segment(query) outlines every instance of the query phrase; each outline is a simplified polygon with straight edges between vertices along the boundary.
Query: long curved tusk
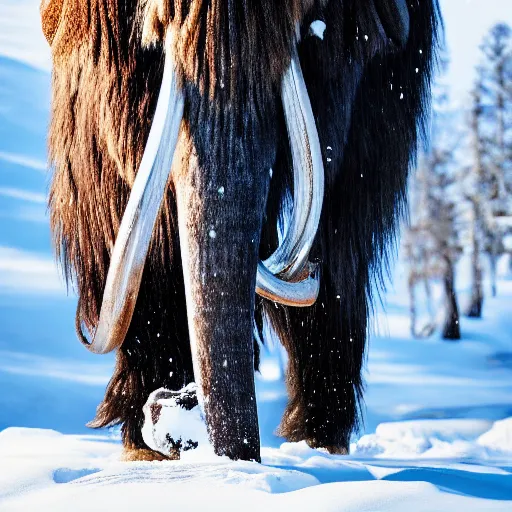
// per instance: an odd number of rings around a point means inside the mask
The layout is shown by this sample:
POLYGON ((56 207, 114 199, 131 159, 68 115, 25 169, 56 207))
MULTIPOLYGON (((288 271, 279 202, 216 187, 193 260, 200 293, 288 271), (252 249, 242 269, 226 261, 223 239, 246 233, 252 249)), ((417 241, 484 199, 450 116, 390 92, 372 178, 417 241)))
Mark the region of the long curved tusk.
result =
POLYGON ((166 191, 183 114, 184 104, 183 96, 177 81, 174 59, 170 50, 171 45, 166 44, 165 67, 154 118, 141 163, 135 180, 114 247, 105 287, 99 321, 93 340, 86 348, 95 353, 105 354, 119 347, 123 342, 130 325, 139 291, 143 272, 154 228, 166 191))
POLYGON ((264 262, 265 267, 273 274, 287 281, 292 281, 301 273, 306 266, 310 251, 319 226, 324 194, 324 170, 319 139, 309 97, 297 53, 295 52, 282 83, 282 98, 293 162, 294 176, 293 213, 285 238, 275 253, 264 262))
MULTIPOLYGON (((170 51, 166 51, 164 74, 152 126, 141 163, 129 199, 115 244, 105 287, 99 322, 93 340, 87 347, 92 352, 103 354, 118 348, 123 342, 131 322, 153 231, 166 190, 183 114, 184 103, 182 93, 178 86, 174 60, 170 51)), ((319 142, 309 99, 297 55, 293 56, 290 67, 283 80, 282 93, 294 165, 294 212, 289 230, 282 245, 264 264, 260 262, 257 275, 257 294, 288 306, 309 306, 315 302, 319 291, 319 278, 317 270, 311 271, 306 278, 298 282, 289 282, 304 272, 311 247, 318 227, 324 193, 324 176, 319 142), (306 207, 299 207, 306 198, 306 207)))
POLYGON ((324 170, 319 139, 308 93, 300 65, 298 54, 294 52, 290 65, 283 78, 282 87, 282 100, 287 126, 292 155, 294 174, 294 195, 292 217, 285 238, 274 254, 258 265, 256 291, 261 296, 287 306, 303 307, 313 305, 318 296, 320 283, 317 269, 311 270, 308 259, 311 248, 318 229, 323 204, 324 190, 324 170), (304 280, 298 280, 305 270, 309 274, 304 280))

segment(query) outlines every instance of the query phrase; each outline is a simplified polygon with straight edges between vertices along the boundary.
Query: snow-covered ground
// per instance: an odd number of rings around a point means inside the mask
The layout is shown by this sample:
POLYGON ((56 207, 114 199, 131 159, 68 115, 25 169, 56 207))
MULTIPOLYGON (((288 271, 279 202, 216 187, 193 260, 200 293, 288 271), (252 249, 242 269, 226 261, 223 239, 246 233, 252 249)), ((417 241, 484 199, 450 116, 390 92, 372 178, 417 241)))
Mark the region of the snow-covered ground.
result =
MULTIPOLYGON (((365 430, 353 443, 350 457, 332 456, 302 444, 289 444, 273 435, 286 400, 279 362, 274 353, 265 355, 257 385, 262 442, 263 465, 216 459, 187 458, 180 462, 156 463, 120 463, 120 447, 117 431, 98 433, 86 429, 112 370, 113 357, 91 356, 76 341, 73 328, 75 299, 66 297, 65 288, 53 261, 44 199, 48 180, 45 170, 45 133, 47 124, 50 80, 47 49, 37 26, 38 0, 1 0, 0 9, 0 390, 0 510, 107 510, 116 506, 122 510, 161 509, 190 510, 285 510, 358 511, 471 511, 512 510, 512 282, 503 261, 498 298, 486 300, 483 320, 462 319, 463 342, 444 343, 435 336, 427 340, 412 340, 409 333, 407 295, 403 287, 402 267, 397 267, 395 288, 386 295, 386 314, 379 312, 368 356, 365 430)), ((467 270, 461 264, 458 278, 462 304, 467 298, 467 270)))
MULTIPOLYGON (((445 343, 435 338, 421 341, 409 338, 406 309, 397 302, 389 304, 388 335, 373 336, 369 353, 366 434, 353 442, 351 456, 333 456, 309 448, 303 443, 285 443, 272 434, 286 399, 276 357, 265 357, 262 376, 257 379, 263 446, 263 465, 220 459, 187 457, 181 462, 131 463, 118 462, 121 449, 116 431, 98 435, 61 434, 53 430, 13 427, 0 431, 0 510, 105 510, 117 505, 126 510, 138 510, 142 507, 183 510, 239 510, 242 506, 250 510, 278 510, 375 511, 510 510, 512 505, 512 319, 509 314, 512 297, 512 281, 500 281, 501 297, 488 301, 486 318, 481 321, 463 321, 464 342, 445 343)), ((43 362, 38 380, 28 373, 25 378, 27 388, 37 387, 40 380, 47 383, 46 400, 58 399, 67 394, 66 376, 50 370, 45 375, 43 362)), ((14 397, 20 407, 25 407, 27 416, 38 405, 25 396, 14 397)), ((77 385, 90 390, 94 371, 91 367, 89 376, 77 385)), ((73 409, 63 424, 68 431, 76 421, 73 409)), ((60 418, 48 418, 58 431, 60 418)), ((4 422, 21 425, 12 421, 2 413, 4 422)), ((87 401, 76 405, 87 408, 87 401)))

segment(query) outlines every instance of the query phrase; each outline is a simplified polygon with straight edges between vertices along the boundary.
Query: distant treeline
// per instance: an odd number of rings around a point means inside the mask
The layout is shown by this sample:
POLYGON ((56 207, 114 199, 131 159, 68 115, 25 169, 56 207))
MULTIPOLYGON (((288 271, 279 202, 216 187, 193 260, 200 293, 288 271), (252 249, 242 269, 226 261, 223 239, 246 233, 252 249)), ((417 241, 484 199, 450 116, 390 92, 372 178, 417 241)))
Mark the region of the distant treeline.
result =
POLYGON ((405 238, 405 254, 409 270, 408 282, 410 299, 411 329, 414 336, 429 336, 436 331, 436 313, 433 306, 431 284, 433 280, 441 280, 444 286, 445 302, 441 337, 453 340, 460 339, 459 307, 455 285, 455 268, 458 260, 464 252, 471 255, 471 299, 464 313, 470 317, 481 318, 483 309, 484 295, 482 258, 488 258, 490 293, 494 296, 499 293, 496 280, 498 257, 508 253, 512 273, 512 30, 507 24, 500 23, 493 27, 485 37, 480 47, 480 57, 470 98, 462 122, 450 106, 449 89, 442 81, 448 64, 446 58, 441 58, 439 78, 435 85, 432 108, 431 132, 421 154, 410 188, 411 215, 405 238), (425 294, 430 318, 426 325, 419 327, 416 295, 420 286, 425 294))

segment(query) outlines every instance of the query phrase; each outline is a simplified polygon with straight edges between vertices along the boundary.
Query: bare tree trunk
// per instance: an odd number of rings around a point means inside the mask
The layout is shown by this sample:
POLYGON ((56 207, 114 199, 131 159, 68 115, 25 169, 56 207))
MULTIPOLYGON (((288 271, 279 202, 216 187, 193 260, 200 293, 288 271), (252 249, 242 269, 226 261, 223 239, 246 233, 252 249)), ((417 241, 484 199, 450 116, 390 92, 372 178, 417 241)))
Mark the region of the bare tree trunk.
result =
POLYGON ((410 330, 411 334, 415 339, 417 336, 416 328, 417 316, 417 312, 415 296, 415 280, 412 272, 411 271, 408 280, 409 303, 410 319, 410 330))
POLYGON ((442 334, 443 339, 450 340, 460 340, 461 336, 460 332, 459 311, 456 296, 454 280, 454 268, 453 263, 450 258, 445 256, 446 268, 444 278, 444 282, 446 302, 447 312, 442 334))
POLYGON ((473 204, 474 211, 474 215, 472 229, 472 242, 473 246, 472 263, 472 280, 471 301, 466 313, 466 316, 473 318, 481 318, 482 314, 483 299, 482 280, 482 271, 480 259, 480 250, 477 232, 477 214, 476 210, 477 208, 475 204, 473 204))
POLYGON ((426 277, 425 276, 424 284, 427 301, 427 307, 429 315, 429 322, 431 326, 435 326, 435 315, 432 303, 432 290, 430 280, 426 277))
POLYGON ((482 160, 482 153, 480 131, 480 119, 482 115, 481 97, 482 93, 482 84, 480 80, 476 85, 473 94, 473 106, 471 118, 472 144, 473 144, 475 185, 476 189, 473 195, 470 199, 472 207, 472 212, 471 233, 473 249, 472 260, 472 280, 471 301, 467 310, 466 315, 472 318, 481 318, 482 314, 483 299, 482 280, 482 271, 480 257, 479 228, 482 228, 482 211, 479 201, 480 199, 476 193, 484 181, 484 174, 482 160))
POLYGON ((492 297, 497 297, 497 259, 498 257, 496 247, 496 241, 493 235, 493 238, 491 246, 491 250, 489 255, 490 259, 490 267, 491 287, 491 291, 492 297))

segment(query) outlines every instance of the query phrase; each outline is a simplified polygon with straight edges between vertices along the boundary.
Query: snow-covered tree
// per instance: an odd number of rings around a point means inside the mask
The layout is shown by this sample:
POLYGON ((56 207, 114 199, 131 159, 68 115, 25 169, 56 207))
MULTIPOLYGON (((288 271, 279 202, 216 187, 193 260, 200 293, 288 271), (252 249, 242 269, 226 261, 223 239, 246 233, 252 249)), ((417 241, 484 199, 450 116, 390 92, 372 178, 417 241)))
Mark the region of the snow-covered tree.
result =
POLYGON ((478 252, 483 251, 489 255, 492 293, 493 297, 497 294, 496 279, 497 258, 506 250, 503 243, 504 237, 512 232, 512 64, 512 31, 507 24, 498 24, 492 28, 481 46, 482 59, 477 69, 477 76, 472 95, 472 107, 469 124, 473 159, 472 170, 472 189, 469 197, 473 210, 472 232, 473 248, 473 282, 472 301, 468 310, 468 316, 480 317, 483 299, 481 262, 478 252))
POLYGON ((429 230, 430 225, 428 199, 429 177, 426 171, 425 158, 422 153, 419 160, 418 168, 410 184, 409 190, 410 202, 410 223, 405 231, 403 247, 408 267, 408 286, 410 313, 410 323, 411 335, 416 338, 429 337, 435 330, 435 317, 432 299, 432 291, 431 280, 435 272, 431 264, 434 245, 429 230), (422 287, 425 295, 424 301, 428 312, 428 321, 424 326, 418 327, 418 309, 416 296, 418 287, 422 287))
POLYGON ((445 296, 444 324, 441 333, 444 339, 460 339, 459 312, 455 288, 455 264, 461 252, 458 221, 460 198, 456 185, 458 177, 454 153, 459 142, 458 135, 454 138, 446 85, 439 79, 434 91, 430 141, 420 155, 418 169, 411 187, 411 223, 406 235, 405 250, 409 265, 409 286, 411 321, 411 330, 414 336, 431 334, 434 329, 434 317, 431 304, 430 279, 439 278, 443 281, 445 296), (419 333, 416 324, 417 318, 415 295, 415 286, 423 282, 431 320, 419 333))
POLYGON ((472 256, 471 261, 472 284, 471 289, 471 299, 466 313, 468 317, 481 318, 484 297, 482 281, 483 277, 481 260, 482 238, 486 230, 486 217, 484 213, 484 205, 485 197, 483 193, 485 177, 483 158, 483 148, 481 132, 482 104, 482 87, 479 79, 472 90, 472 107, 469 117, 469 123, 471 154, 472 161, 470 166, 469 179, 465 181, 468 188, 466 196, 471 207, 469 231, 470 235, 472 256))

